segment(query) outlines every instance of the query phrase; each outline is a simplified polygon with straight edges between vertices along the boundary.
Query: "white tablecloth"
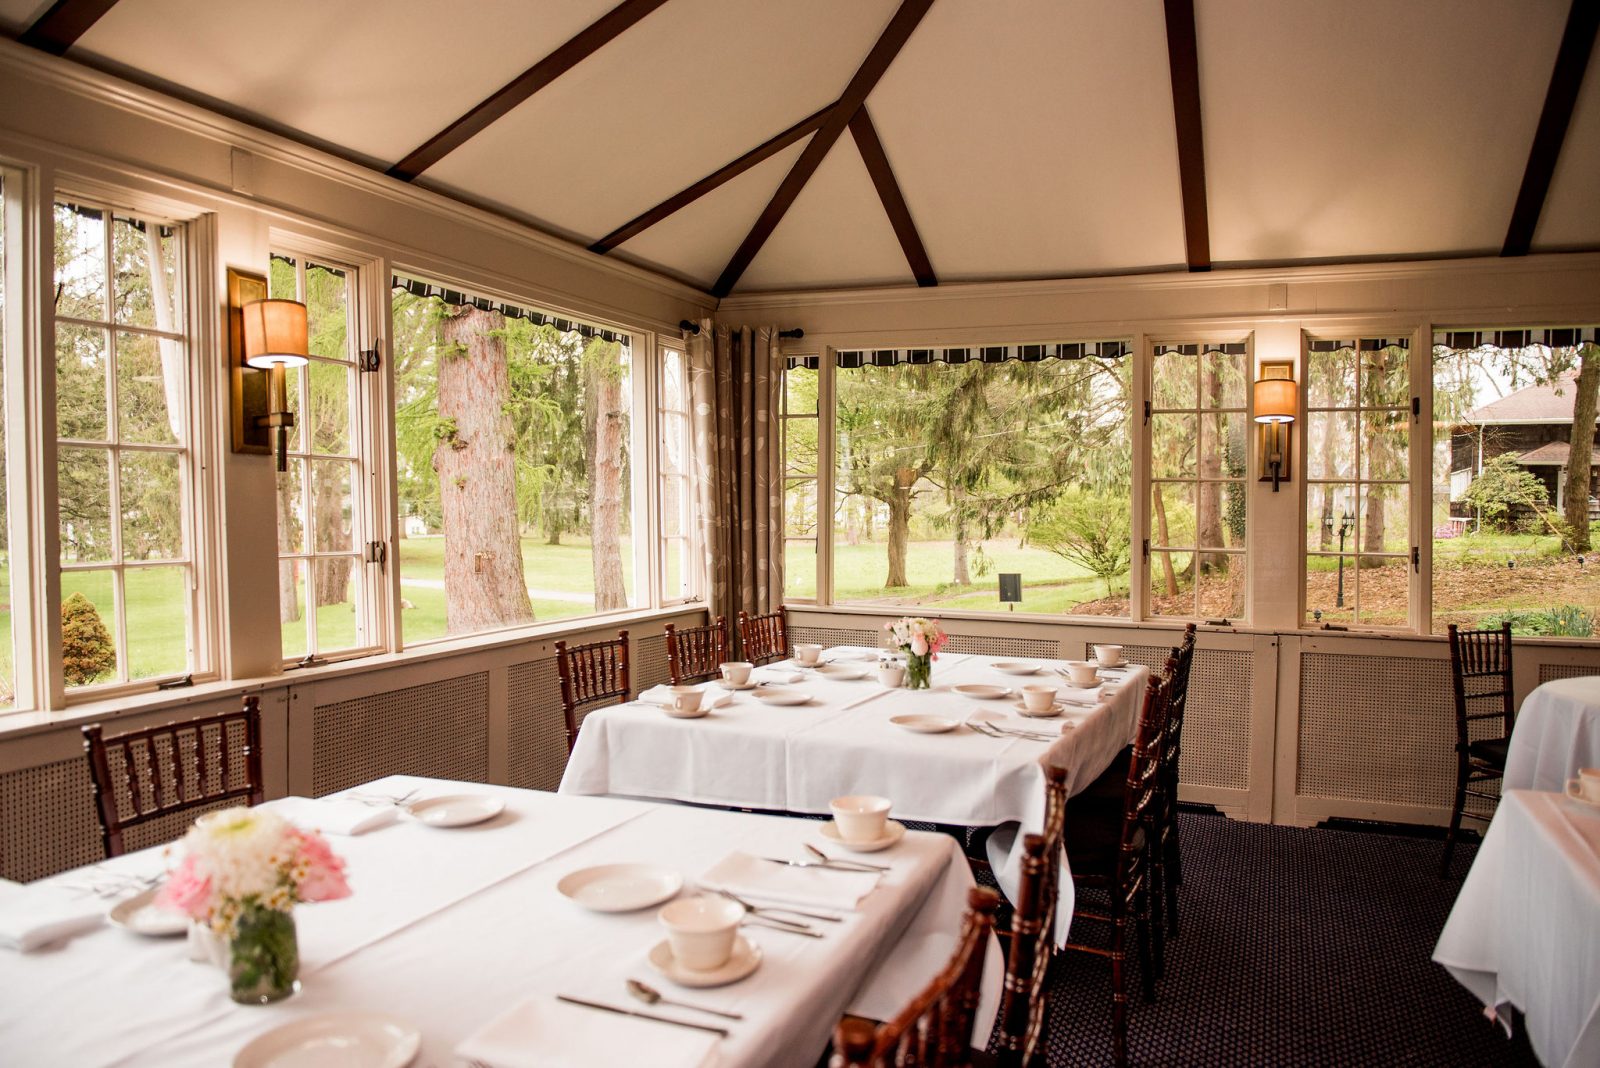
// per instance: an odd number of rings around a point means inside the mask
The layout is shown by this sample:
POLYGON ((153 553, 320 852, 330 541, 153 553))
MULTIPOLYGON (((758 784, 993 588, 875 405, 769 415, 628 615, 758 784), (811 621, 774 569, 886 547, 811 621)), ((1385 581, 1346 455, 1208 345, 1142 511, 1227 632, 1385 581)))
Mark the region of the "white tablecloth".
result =
POLYGON ((1600 1063, 1600 811, 1550 793, 1513 790, 1503 796, 1432 956, 1490 1008, 1511 1004, 1523 1012, 1531 1044, 1543 1065, 1589 1068, 1600 1063))
MULTIPOLYGON (((670 989, 645 963, 645 954, 662 935, 653 910, 606 916, 582 910, 554 891, 563 874, 594 864, 628 861, 667 864, 692 880, 734 850, 802 857, 801 841, 821 842, 815 822, 397 777, 361 788, 400 792, 422 784, 425 793, 483 792, 505 798, 508 813, 475 829, 439 830, 408 821, 334 844, 350 863, 352 898, 298 909, 303 992, 269 1008, 235 1006, 227 999, 225 976, 213 967, 188 961, 182 940, 149 940, 106 927, 39 954, 0 953, 0 1060, 9 1065, 220 1065, 252 1037, 289 1020, 335 1010, 383 1011, 419 1026, 425 1039, 417 1064, 440 1068, 456 1063, 451 1050, 466 1037, 529 996, 572 993, 627 1006, 623 979, 631 975, 670 989)), ((883 967, 890 960, 957 930, 972 876, 951 842, 941 835, 912 835, 881 858, 894 869, 857 910, 820 940, 747 928, 766 956, 756 975, 734 986, 695 994, 747 1016, 719 1046, 720 1065, 813 1064, 838 1016, 847 1009, 884 1015, 911 997, 938 969, 883 967)), ((990 963, 985 1030, 998 992, 1000 956, 995 950, 990 963)), ((618 1049, 616 1063, 649 1063, 648 1051, 618 1049)), ((108 866, 149 860, 136 854, 108 866)))
POLYGON ((1536 688, 1524 700, 1518 712, 1510 742, 1504 780, 1504 789, 1528 789, 1555 792, 1563 791, 1566 780, 1576 777, 1579 767, 1600 767, 1600 675, 1551 681, 1536 688))

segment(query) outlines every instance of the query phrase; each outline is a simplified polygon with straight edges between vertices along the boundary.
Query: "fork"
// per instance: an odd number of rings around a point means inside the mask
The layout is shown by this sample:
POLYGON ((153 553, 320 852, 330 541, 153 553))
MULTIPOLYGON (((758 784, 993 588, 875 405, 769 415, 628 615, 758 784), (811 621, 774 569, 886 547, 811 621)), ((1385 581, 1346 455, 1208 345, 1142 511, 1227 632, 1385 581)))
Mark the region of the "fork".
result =
POLYGON ((725 889, 716 889, 715 892, 741 906, 750 914, 775 913, 785 913, 828 922, 842 922, 842 918, 837 916, 784 907, 755 905, 725 889))
POLYGON ((1053 736, 1041 733, 1001 727, 992 724, 979 721, 968 721, 966 725, 980 734, 993 738, 1002 739, 1006 737, 1014 737, 1043 742, 1053 742, 1059 735, 1053 736))

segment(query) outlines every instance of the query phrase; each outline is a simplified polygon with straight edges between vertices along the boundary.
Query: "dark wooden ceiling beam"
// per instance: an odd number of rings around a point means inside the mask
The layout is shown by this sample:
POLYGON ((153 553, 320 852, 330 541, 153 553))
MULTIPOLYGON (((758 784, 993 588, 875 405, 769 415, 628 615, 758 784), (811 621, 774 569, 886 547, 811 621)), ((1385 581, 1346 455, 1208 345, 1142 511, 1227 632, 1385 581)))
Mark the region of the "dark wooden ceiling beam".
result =
POLYGON ((667 0, 625 0, 406 156, 386 172, 389 176, 410 181, 621 34, 661 6, 667 0))
POLYGON ((1505 256, 1519 256, 1528 253, 1548 192, 1600 26, 1600 0, 1573 0, 1555 60, 1548 89, 1501 254, 1505 256))
POLYGON ((117 0, 58 0, 19 37, 20 42, 54 55, 62 55, 114 6, 117 0))
POLYGON ((1193 0, 1164 0, 1166 29, 1177 144, 1187 261, 1190 271, 1209 271, 1211 262, 1195 26, 1193 0))
POLYGON ((622 244, 691 203, 817 130, 835 106, 831 104, 780 133, 704 178, 658 204, 592 244, 589 250, 604 254, 622 244))
POLYGON ((728 295, 808 181, 931 6, 933 0, 903 0, 887 27, 854 75, 843 93, 769 202, 713 287, 713 295, 720 298, 728 295))
POLYGON ((918 285, 924 287, 936 286, 938 282, 927 254, 867 109, 863 103, 849 122, 850 131, 918 285))

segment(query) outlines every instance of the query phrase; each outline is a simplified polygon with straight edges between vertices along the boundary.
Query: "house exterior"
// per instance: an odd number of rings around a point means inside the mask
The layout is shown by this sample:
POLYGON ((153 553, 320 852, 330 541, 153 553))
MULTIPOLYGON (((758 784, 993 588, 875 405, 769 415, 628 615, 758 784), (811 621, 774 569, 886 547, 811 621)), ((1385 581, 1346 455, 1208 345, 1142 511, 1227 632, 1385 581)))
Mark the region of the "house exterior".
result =
MULTIPOLYGON (((1530 386, 1469 411, 1451 431, 1451 472, 1449 493, 1453 518, 1472 514, 1463 498, 1470 483, 1488 462, 1510 452, 1519 464, 1537 476, 1545 486, 1549 500, 1558 510, 1565 507, 1564 482, 1570 452, 1576 390, 1576 371, 1570 371, 1549 383, 1530 386)), ((1600 485, 1600 447, 1591 447, 1589 458, 1592 486, 1600 485)), ((1591 516, 1600 514, 1591 496, 1591 516)), ((1594 445, 1600 446, 1600 431, 1594 445)))

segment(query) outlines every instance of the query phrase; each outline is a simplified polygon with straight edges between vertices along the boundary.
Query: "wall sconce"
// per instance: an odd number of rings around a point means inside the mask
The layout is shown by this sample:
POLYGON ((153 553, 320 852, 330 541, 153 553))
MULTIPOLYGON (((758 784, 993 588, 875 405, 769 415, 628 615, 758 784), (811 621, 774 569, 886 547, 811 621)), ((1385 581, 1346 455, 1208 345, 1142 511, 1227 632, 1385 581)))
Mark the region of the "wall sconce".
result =
POLYGON ((1261 425, 1259 436, 1259 453, 1262 465, 1261 481, 1272 481, 1274 492, 1278 492, 1280 482, 1289 480, 1292 436, 1289 428, 1296 418, 1298 395, 1297 383, 1292 378, 1293 365, 1289 363, 1262 364, 1262 377, 1254 383, 1254 420, 1261 425))
POLYGON ((256 424, 273 432, 278 472, 287 471, 287 447, 289 430, 295 425, 293 413, 288 410, 285 368, 308 365, 308 326, 306 306, 298 301, 268 298, 245 303, 241 309, 244 361, 247 366, 268 371, 270 379, 266 414, 256 416, 256 424))

